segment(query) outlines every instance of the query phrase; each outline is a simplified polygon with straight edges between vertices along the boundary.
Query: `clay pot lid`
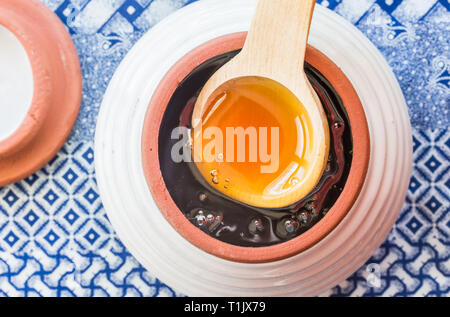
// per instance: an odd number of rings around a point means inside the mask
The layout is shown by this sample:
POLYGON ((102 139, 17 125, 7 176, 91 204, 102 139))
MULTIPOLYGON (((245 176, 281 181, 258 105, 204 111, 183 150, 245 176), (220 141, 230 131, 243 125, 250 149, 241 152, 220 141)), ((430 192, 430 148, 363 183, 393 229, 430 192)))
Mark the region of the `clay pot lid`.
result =
POLYGON ((70 36, 63 24, 56 15, 38 0, 3 0, 0 4, 0 27, 5 28, 13 34, 24 48, 31 67, 33 92, 29 108, 23 120, 13 132, 0 141, 0 187, 24 178, 38 170, 54 157, 68 137, 77 118, 81 102, 81 72, 77 52, 70 36))
POLYGON ((308 46, 305 60, 325 76, 341 98, 347 111, 351 127, 353 139, 353 158, 347 181, 341 194, 334 205, 322 219, 306 232, 288 241, 276 245, 265 247, 242 247, 226 243, 209 236, 191 223, 178 208, 167 190, 160 168, 158 152, 158 138, 160 125, 167 105, 178 84, 184 80, 191 71, 204 62, 213 57, 231 51, 242 48, 246 37, 246 32, 228 35, 209 41, 183 57, 178 63, 173 66, 160 83, 150 102, 144 123, 142 138, 142 154, 144 171, 148 186, 159 209, 168 222, 189 242, 208 253, 232 261, 248 263, 260 263, 276 261, 295 255, 309 248, 318 242, 334 229, 345 216, 356 200, 364 183, 370 156, 370 140, 368 126, 364 111, 360 100, 350 81, 338 67, 322 53, 316 49, 308 46))

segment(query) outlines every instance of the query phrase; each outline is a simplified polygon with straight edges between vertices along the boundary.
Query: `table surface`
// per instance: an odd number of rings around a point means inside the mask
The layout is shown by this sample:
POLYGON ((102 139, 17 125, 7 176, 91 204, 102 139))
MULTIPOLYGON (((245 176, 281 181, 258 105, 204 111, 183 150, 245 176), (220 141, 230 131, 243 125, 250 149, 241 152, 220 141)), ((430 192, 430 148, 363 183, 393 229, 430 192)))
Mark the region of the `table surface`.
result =
MULTIPOLYGON (((103 94, 117 66, 136 41, 149 29, 168 14, 193 1, 189 0, 41 0, 65 23, 77 48, 83 73, 83 99, 80 115, 68 141, 54 159, 41 170, 23 181, 0 188, 0 296, 183 296, 160 281, 136 261, 119 240, 108 220, 99 195, 95 177, 93 146, 96 120, 103 94)), ((401 86, 407 102, 413 130, 414 160, 413 171, 406 200, 402 212, 388 238, 367 263, 361 269, 339 285, 322 295, 331 296, 450 296, 450 90, 449 86, 450 76, 450 4, 447 0, 317 0, 320 5, 328 7, 355 25, 378 47, 392 68, 401 86)))

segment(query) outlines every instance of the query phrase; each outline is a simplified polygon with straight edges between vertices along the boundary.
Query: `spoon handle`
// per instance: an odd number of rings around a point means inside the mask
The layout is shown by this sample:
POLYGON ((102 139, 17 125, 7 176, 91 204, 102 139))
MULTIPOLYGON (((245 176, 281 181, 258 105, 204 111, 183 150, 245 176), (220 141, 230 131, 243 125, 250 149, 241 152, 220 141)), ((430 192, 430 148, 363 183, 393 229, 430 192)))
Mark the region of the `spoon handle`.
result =
POLYGON ((295 77, 302 71, 304 66, 305 54, 311 21, 316 0, 259 0, 256 9, 254 16, 242 54, 250 59, 254 68, 259 68, 260 72, 268 75, 281 73, 282 71, 285 75, 290 74, 295 77))

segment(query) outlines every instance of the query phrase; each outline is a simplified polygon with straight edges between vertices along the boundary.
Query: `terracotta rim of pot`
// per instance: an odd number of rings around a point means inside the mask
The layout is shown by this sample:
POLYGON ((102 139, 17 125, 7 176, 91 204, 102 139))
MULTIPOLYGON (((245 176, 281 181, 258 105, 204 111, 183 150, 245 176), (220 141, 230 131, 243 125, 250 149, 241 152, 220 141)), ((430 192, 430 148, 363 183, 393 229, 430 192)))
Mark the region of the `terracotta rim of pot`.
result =
POLYGON ((160 168, 158 150, 159 129, 167 106, 174 92, 182 81, 198 66, 213 57, 231 51, 242 48, 246 37, 246 32, 223 36, 212 40, 198 47, 186 55, 175 64, 164 77, 152 97, 145 118, 142 139, 142 152, 143 166, 146 180, 152 195, 161 213, 177 232, 192 244, 208 253, 227 260, 248 263, 261 263, 279 260, 293 256, 309 248, 317 243, 335 228, 351 208, 358 197, 366 176, 370 155, 370 137, 366 117, 360 100, 350 81, 338 67, 322 53, 313 47, 307 47, 306 61, 326 77, 341 98, 348 115, 353 139, 353 158, 347 181, 341 194, 333 206, 321 220, 306 232, 288 241, 276 245, 265 247, 242 247, 226 243, 209 236, 191 223, 177 207, 166 187, 160 168))
POLYGON ((58 17, 43 4, 36 0, 5 0, 0 3, 0 24, 13 33, 24 47, 31 66, 33 81, 33 94, 31 104, 25 117, 18 128, 8 137, 0 142, 0 187, 26 177, 41 168, 57 153, 68 137, 77 118, 81 101, 81 71, 78 56, 70 35, 58 17))

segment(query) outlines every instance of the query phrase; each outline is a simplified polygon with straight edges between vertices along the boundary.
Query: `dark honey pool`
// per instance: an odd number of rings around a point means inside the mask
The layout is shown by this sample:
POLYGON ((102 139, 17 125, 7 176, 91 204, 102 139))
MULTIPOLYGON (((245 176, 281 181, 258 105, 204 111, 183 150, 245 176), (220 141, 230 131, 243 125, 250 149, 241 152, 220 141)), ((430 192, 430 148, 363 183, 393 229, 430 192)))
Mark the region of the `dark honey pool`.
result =
POLYGON ((188 75, 179 85, 166 108, 159 132, 159 161, 163 178, 169 193, 177 206, 191 223, 210 236, 227 243, 240 246, 253 247, 269 246, 284 242, 300 235, 316 224, 334 204, 342 191, 348 176, 352 160, 352 137, 348 117, 340 98, 327 80, 311 65, 305 63, 305 71, 320 99, 327 115, 330 129, 330 153, 327 167, 317 187, 305 198, 290 206, 277 209, 258 208, 246 205, 226 197, 211 187, 199 176, 193 163, 186 162, 176 163, 171 158, 172 147, 180 140, 170 138, 173 130, 178 127, 190 127, 191 113, 197 97, 202 88, 211 75, 240 51, 236 50, 213 58, 203 63, 188 75))

